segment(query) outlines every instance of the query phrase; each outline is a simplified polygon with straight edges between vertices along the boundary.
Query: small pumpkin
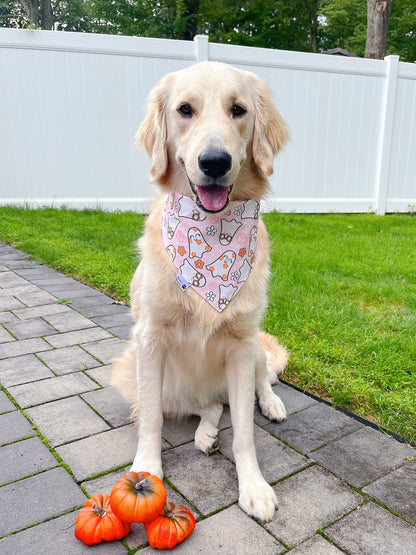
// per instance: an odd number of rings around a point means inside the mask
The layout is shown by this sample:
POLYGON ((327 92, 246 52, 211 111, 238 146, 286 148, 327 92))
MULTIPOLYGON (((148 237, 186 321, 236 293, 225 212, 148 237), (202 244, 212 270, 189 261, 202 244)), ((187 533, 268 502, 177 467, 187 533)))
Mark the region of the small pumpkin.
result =
POLYGON ((77 514, 75 525, 75 534, 76 538, 82 541, 87 545, 92 545, 97 544, 104 540, 109 541, 119 540, 126 536, 130 531, 131 524, 120 520, 113 512, 110 505, 110 496, 97 493, 85 502, 83 509, 77 514))
POLYGON ((166 501, 167 494, 162 480, 158 477, 147 472, 139 472, 129 471, 115 485, 110 495, 110 501, 113 512, 122 520, 128 522, 144 522, 156 518, 160 513, 166 501))
POLYGON ((171 502, 167 502, 164 507, 161 514, 156 519, 144 523, 146 530, 150 546, 154 548, 165 549, 171 549, 184 540, 191 534, 195 527, 195 519, 192 513, 186 507, 178 506, 171 502))

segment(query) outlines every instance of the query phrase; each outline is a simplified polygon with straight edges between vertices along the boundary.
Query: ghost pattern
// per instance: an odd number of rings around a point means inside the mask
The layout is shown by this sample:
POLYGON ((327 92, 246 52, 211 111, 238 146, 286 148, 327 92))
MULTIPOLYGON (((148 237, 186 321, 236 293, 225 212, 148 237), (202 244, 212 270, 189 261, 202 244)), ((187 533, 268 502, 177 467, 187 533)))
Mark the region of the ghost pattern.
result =
POLYGON ((219 238, 221 245, 228 246, 231 242, 235 234, 242 225, 234 219, 230 221, 226 220, 221 220, 221 232, 219 238))
POLYGON ((188 234, 189 254, 190 258, 202 258, 203 255, 210 251, 211 251, 211 247, 207 244, 203 236, 201 231, 197 227, 193 227, 189 229, 188 234))
POLYGON ((207 216, 202 212, 198 210, 193 200, 188 197, 182 197, 178 199, 179 209, 178 216, 191 219, 195 221, 204 221, 207 216))
POLYGON ((174 261, 176 257, 176 250, 174 246, 175 245, 169 245, 166 249, 172 261, 174 261))
POLYGON ((195 287, 204 287, 206 280, 204 276, 195 268, 190 264, 188 260, 185 260, 183 264, 179 268, 181 274, 187 282, 195 287))
POLYGON ((251 258, 255 253, 257 249, 257 242, 258 228, 254 225, 250 232, 249 237, 249 249, 248 253, 251 258))
POLYGON ((252 199, 243 203, 244 209, 241 217, 244 219, 248 218, 257 219, 259 218, 259 202, 256 200, 252 199))
POLYGON ((247 260, 248 259, 245 259, 242 266, 241 266, 239 275, 238 282, 239 283, 245 282, 252 268, 247 260))
POLYGON ((174 214, 170 213, 168 215, 168 225, 167 234, 169 238, 169 239, 173 239, 176 229, 178 226, 180 222, 176 217, 174 214))
POLYGON ((211 272, 214 277, 221 277, 222 280, 227 281, 229 273, 236 259, 236 253, 230 250, 226 251, 219 257, 209 265, 207 265, 207 269, 211 272))
POLYGON ((238 288, 232 285, 224 286, 226 285, 220 285, 219 288, 219 293, 218 306, 220 310, 224 310, 231 300, 238 288))

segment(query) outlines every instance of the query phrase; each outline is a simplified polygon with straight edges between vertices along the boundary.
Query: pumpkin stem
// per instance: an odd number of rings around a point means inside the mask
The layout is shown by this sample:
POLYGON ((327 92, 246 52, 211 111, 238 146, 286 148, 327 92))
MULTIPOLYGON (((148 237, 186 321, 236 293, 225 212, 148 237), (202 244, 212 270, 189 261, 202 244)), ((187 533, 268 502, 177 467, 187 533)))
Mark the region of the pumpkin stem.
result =
POLYGON ((135 486, 134 486, 137 491, 141 491, 147 484, 147 478, 144 478, 136 483, 135 486))
POLYGON ((101 507, 93 503, 92 508, 100 517, 102 517, 106 515, 106 511, 101 507))

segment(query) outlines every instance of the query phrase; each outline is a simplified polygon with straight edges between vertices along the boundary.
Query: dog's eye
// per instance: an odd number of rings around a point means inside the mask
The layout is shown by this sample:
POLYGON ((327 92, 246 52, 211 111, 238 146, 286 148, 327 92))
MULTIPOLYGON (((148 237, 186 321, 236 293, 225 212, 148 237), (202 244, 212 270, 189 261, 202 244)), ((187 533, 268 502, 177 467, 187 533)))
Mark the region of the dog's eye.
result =
POLYGON ((246 111, 242 106, 235 104, 232 108, 232 113, 233 117, 239 117, 243 116, 246 112, 246 111))
POLYGON ((181 105, 178 110, 183 116, 191 117, 193 114, 193 112, 191 106, 188 104, 185 103, 181 105))

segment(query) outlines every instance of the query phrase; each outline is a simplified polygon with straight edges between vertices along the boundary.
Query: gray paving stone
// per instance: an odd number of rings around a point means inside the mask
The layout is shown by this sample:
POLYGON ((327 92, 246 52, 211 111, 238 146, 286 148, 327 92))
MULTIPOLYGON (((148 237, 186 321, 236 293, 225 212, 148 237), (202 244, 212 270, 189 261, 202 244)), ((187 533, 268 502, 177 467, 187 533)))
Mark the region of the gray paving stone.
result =
POLYGON ((119 356, 122 354, 126 347, 126 342, 120 339, 116 338, 112 338, 101 341, 87 343, 82 345, 85 350, 99 360, 104 364, 109 364, 119 356))
POLYGON ((73 302, 79 299, 100 297, 103 294, 89 287, 85 286, 83 287, 72 287, 68 289, 59 291, 55 293, 56 296, 69 300, 73 302))
POLYGON ((127 309, 123 312, 117 313, 115 314, 96 317, 92 318, 92 319, 96 324, 105 328, 125 325, 132 326, 134 322, 131 311, 127 309))
POLYGON ((22 252, 14 247, 11 246, 1 241, 0 246, 0 260, 7 260, 9 255, 18 256, 21 258, 23 258, 27 256, 22 252))
POLYGON ((55 277, 47 277, 33 278, 29 281, 34 284, 43 289, 49 291, 49 287, 53 287, 58 286, 62 287, 65 289, 69 288, 66 284, 78 283, 75 280, 62 274, 59 274, 55 277))
POLYGON ((79 311, 86 316, 90 316, 84 311, 84 308, 91 307, 95 307, 110 304, 114 302, 114 299, 104 294, 99 294, 94 296, 88 297, 81 297, 73 300, 72 307, 79 311))
MULTIPOLYGON (((4 272, 0 273, 0 287, 4 289, 11 289, 15 287, 28 285, 28 281, 19 276, 13 271, 4 272)), ((13 293, 11 290, 10 294, 13 295, 13 293)))
POLYGON ((73 310, 69 312, 61 313, 49 315, 45 315, 44 319, 55 328, 61 332, 65 332, 78 330, 87 328, 91 327, 95 327, 95 324, 77 312, 73 310))
POLYGON ((92 390, 99 386, 87 376, 81 372, 77 372, 31 383, 10 387, 9 392, 22 408, 33 406, 92 390))
MULTIPOLYGON (((273 391, 280 397, 284 404, 288 415, 298 412, 314 405, 318 404, 318 401, 283 383, 279 383, 273 386, 273 391)), ((269 423, 271 421, 263 416, 257 403, 256 402, 255 421, 258 425, 263 426, 269 423)))
POLYGON ((45 336, 46 335, 57 333, 55 329, 40 318, 35 318, 33 319, 3 324, 17 339, 26 339, 45 336))
POLYGON ((0 484, 14 481, 24 477, 53 467, 59 464, 57 460, 38 437, 33 437, 28 439, 0 447, 0 484))
POLYGON ((387 475, 366 486, 363 490, 368 494, 395 511, 408 520, 416 524, 416 461, 411 461, 387 475))
POLYGON ((304 453, 307 453, 332 441, 355 431, 364 426, 351 418, 323 404, 318 404, 294 414, 289 418, 280 423, 274 422, 270 422, 264 428, 304 453))
POLYGON ((280 541, 292 547, 311 537, 318 528, 322 528, 339 518, 348 511, 358 506, 362 499, 361 496, 326 471, 315 466, 306 469, 276 485, 274 488, 278 499, 279 509, 273 520, 265 525, 280 541))
POLYGON ((312 458, 354 486, 359 487, 381 476, 394 467, 405 462, 407 457, 416 455, 416 451, 386 435, 368 427, 364 427, 360 430, 338 440, 312 454, 312 458))
POLYGON ((54 372, 59 375, 67 374, 72 372, 76 372, 90 368, 93 368, 101 365, 98 361, 88 353, 78 346, 72 346, 52 350, 39 354, 39 358, 54 372))
POLYGON ((193 442, 162 452, 162 462, 165 476, 202 514, 206 515, 238 500, 238 486, 235 465, 220 453, 216 453, 208 457, 200 451, 195 448, 193 442))
POLYGON ((375 504, 371 502, 364 505, 326 529, 324 533, 338 545, 352 555, 414 555, 416 551, 416 528, 375 504))
POLYGON ((108 332, 123 340, 129 340, 132 334, 132 329, 133 329, 132 325, 125 325, 123 326, 119 326, 106 328, 108 332))
POLYGON ((0 390, 0 413, 4 413, 9 412, 16 410, 15 406, 10 400, 4 392, 0 390))
POLYGON ((28 280, 37 279, 44 279, 58 277, 64 275, 57 271, 45 265, 39 265, 27 268, 15 269, 15 273, 23 277, 28 280))
MULTIPOLYGON (((102 304, 94 304, 90 306, 79 306, 77 309, 85 316, 89 318, 93 317, 97 317, 107 315, 112 315, 120 313, 125 313, 126 309, 129 310, 125 305, 116 303, 112 299, 108 297, 102 304)), ((79 302, 74 304, 80 304, 79 302)))
POLYGON ((4 359, 14 357, 31 353, 35 353, 45 351, 51 349, 51 346, 42 339, 40 338, 33 338, 0 345, 0 359, 4 359))
POLYGON ((131 413, 131 409, 129 405, 115 387, 108 387, 80 395, 86 402, 108 422, 115 427, 121 426, 132 422, 131 413))
POLYGON ((33 354, 29 354, 9 359, 0 360, 0 382, 4 387, 8 387, 50 377, 53 377, 53 373, 33 354))
POLYGON ((22 308, 26 308, 24 307, 26 306, 13 296, 11 295, 6 296, 6 295, 0 297, 0 311, 7 311, 11 310, 15 311, 22 308))
MULTIPOLYGON (((274 555, 286 552, 285 548, 262 527, 240 510, 237 506, 234 505, 198 523, 192 534, 182 543, 175 547, 175 554, 186 555, 204 554, 239 555, 252 555, 256 553, 264 555, 274 555)), ((155 550, 148 547, 138 552, 143 554, 162 553, 162 550, 155 550)))
POLYGON ((79 398, 75 396, 37 406, 26 410, 26 414, 30 419, 38 428, 49 443, 53 447, 101 432, 110 427, 79 398))
POLYGON ((19 293, 15 295, 18 299, 28 307, 35 307, 43 305, 47 305, 57 301, 57 297, 56 297, 45 291, 39 290, 36 292, 25 292, 19 293))
POLYGON ((112 365, 99 366, 92 369, 88 369, 86 372, 90 377, 104 387, 109 387, 112 383, 112 365))
POLYGON ((49 292, 57 293, 69 291, 78 291, 76 290, 85 291, 90 291, 91 289, 90 287, 75 280, 70 278, 54 278, 56 279, 43 280, 39 280, 34 283, 42 283, 45 284, 46 280, 48 283, 46 284, 49 292))
POLYGON ((0 312, 0 323, 4 323, 17 321, 17 319, 15 315, 11 312, 7 311, 3 312, 0 312))
POLYGON ((0 325, 0 343, 5 343, 17 340, 4 328, 4 327, 0 325))
POLYGON ((18 294, 22 293, 35 292, 40 291, 40 289, 34 285, 29 282, 26 282, 26 284, 14 287, 13 288, 12 290, 8 289, 0 289, 0 297, 6 296, 10 296, 11 295, 15 297, 19 295, 18 294))
MULTIPOLYGON (((195 432, 200 421, 200 417, 196 416, 190 416, 177 419, 165 417, 164 420, 162 432, 162 437, 164 438, 173 445, 179 445, 194 440, 195 432)), ((219 425, 219 429, 227 428, 231 426, 231 419, 228 406, 225 406, 223 412, 219 425)))
MULTIPOLYGON (((310 464, 309 460, 281 442, 257 426, 254 426, 254 437, 258 462, 264 477, 269 483, 279 480, 292 473, 305 467, 310 464)), ((235 462, 232 450, 233 432, 231 428, 220 433, 220 451, 232 461, 235 462)))
POLYGON ((87 329, 75 331, 71 331, 55 335, 47 336, 44 338, 49 344, 56 348, 60 348, 69 346, 78 345, 103 339, 107 339, 113 337, 107 331, 99 327, 96 327, 87 329))
POLYGON ((18 530, 61 514, 84 504, 86 497, 63 468, 56 468, 13 483, 0 488, 0 506, 7 507, 7 511, 2 511, 2 517, 0 521, 0 535, 6 535, 18 530))
POLYGON ((0 415, 0 445, 19 440, 20 439, 35 435, 35 433, 32 427, 26 418, 18 411, 11 412, 0 415))
POLYGON ((15 259, 5 260, 4 263, 7 267, 7 268, 12 270, 26 268, 31 268, 39 266, 37 265, 39 264, 35 261, 27 258, 20 258, 20 259, 16 257, 15 259))
POLYGON ((290 555, 339 555, 345 553, 339 549, 334 545, 319 535, 315 535, 310 539, 301 544, 296 548, 290 551, 290 555))
POLYGON ((14 312, 19 319, 23 320, 31 318, 43 317, 52 314, 63 313, 67 313, 72 310, 67 306, 56 303, 29 308, 25 308, 18 310, 14 310, 14 312))
POLYGON ((76 539, 74 534, 75 526, 75 521, 78 510, 51 520, 0 540, 0 552, 6 555, 89 555, 126 555, 128 550, 119 542, 103 542, 93 547, 84 545, 82 542, 76 539))
POLYGON ((77 441, 57 448, 56 450, 65 462, 69 465, 77 480, 82 481, 88 478, 124 465, 131 464, 135 456, 137 444, 137 434, 134 425, 130 425, 114 429, 77 441))
POLYGON ((173 445, 178 445, 192 441, 194 437, 196 429, 200 421, 200 418, 196 416, 190 416, 180 419, 176 419, 165 417, 163 422, 162 435, 167 441, 173 445))

